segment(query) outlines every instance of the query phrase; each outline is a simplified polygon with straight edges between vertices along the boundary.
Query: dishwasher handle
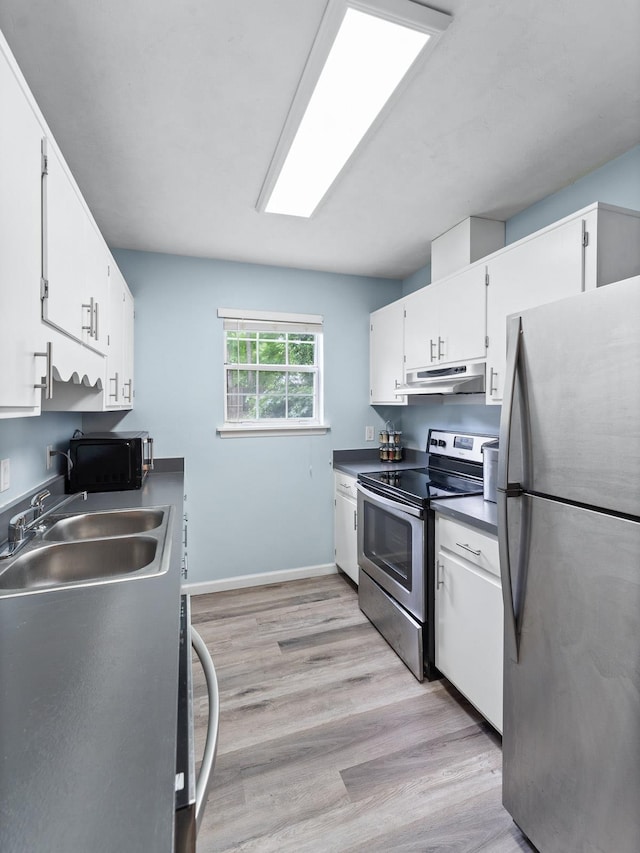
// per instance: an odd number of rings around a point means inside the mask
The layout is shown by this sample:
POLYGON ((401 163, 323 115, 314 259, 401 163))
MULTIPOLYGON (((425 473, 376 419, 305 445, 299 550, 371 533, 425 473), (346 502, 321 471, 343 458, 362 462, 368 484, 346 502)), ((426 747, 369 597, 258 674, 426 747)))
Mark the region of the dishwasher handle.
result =
POLYGON ((198 657, 204 673, 207 687, 209 710, 205 746, 200 770, 196 782, 196 810, 195 814, 196 826, 196 833, 199 829, 206 806, 217 749, 219 728, 219 694, 218 683, 214 665, 205 643, 192 625, 191 630, 191 643, 198 657))

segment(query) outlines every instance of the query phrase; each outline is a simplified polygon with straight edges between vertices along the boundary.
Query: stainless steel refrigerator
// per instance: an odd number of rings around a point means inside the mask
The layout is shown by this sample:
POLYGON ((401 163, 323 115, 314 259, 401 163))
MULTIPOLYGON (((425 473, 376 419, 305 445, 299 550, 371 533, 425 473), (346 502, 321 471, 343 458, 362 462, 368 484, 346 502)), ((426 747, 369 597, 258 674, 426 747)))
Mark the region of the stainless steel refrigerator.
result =
POLYGON ((542 853, 638 853, 640 849, 640 281, 637 277, 524 312, 508 321, 507 383, 501 421, 498 484, 498 524, 505 617, 503 774, 503 803, 521 830, 542 853))

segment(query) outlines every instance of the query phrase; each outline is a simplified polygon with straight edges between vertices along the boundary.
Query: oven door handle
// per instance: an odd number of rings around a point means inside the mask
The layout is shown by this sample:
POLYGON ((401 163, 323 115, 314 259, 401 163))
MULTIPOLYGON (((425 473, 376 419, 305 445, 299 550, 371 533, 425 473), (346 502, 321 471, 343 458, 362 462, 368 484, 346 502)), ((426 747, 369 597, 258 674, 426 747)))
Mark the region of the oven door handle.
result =
POLYGON ((386 507, 396 512, 401 512, 412 516, 419 519, 423 518, 423 510, 404 503, 400 500, 393 500, 382 496, 369 490, 359 483, 357 483, 357 490, 368 500, 381 506, 386 507))

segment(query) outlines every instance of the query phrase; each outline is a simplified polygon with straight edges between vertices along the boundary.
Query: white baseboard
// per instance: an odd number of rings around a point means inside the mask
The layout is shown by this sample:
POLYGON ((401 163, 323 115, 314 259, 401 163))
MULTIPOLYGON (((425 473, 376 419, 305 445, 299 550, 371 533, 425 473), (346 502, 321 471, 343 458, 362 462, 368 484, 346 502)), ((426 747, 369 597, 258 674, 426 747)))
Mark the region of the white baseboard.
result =
POLYGON ((242 588, 265 585, 326 575, 334 574, 338 571, 335 564, 320 565, 281 570, 263 573, 257 573, 208 581, 192 583, 184 583, 181 590, 192 595, 204 594, 242 588))

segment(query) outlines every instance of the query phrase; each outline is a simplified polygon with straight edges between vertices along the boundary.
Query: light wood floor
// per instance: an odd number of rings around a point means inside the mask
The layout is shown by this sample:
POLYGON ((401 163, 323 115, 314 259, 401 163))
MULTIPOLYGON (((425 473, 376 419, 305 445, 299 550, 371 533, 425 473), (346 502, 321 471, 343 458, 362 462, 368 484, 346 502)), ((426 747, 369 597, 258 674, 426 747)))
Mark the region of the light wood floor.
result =
MULTIPOLYGON (((245 851, 288 853, 414 853, 495 851, 501 853, 531 849, 501 805, 501 753, 499 737, 447 682, 418 683, 360 611, 354 587, 341 575, 193 597, 192 619, 214 658, 221 694, 220 740, 213 785, 198 841, 198 853, 245 851)), ((200 668, 194 663, 197 754, 203 749, 206 696, 200 668)))

